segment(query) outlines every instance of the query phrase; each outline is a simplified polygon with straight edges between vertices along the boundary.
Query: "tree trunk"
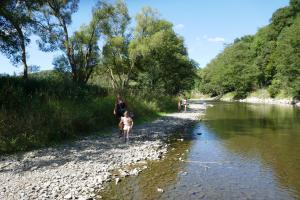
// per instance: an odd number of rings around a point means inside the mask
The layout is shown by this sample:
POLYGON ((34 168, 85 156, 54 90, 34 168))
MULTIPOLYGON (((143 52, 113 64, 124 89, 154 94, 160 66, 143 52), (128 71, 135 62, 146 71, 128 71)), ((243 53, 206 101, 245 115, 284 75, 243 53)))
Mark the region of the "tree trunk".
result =
POLYGON ((23 77, 26 81, 28 78, 28 67, 26 57, 26 48, 24 43, 22 40, 21 44, 22 42, 22 60, 24 67, 23 77))
POLYGON ((23 77, 26 81, 28 78, 28 68, 26 56, 26 50, 25 41, 23 33, 21 29, 21 27, 17 26, 15 26, 16 29, 18 33, 21 44, 22 54, 22 61, 24 66, 23 73, 23 77))

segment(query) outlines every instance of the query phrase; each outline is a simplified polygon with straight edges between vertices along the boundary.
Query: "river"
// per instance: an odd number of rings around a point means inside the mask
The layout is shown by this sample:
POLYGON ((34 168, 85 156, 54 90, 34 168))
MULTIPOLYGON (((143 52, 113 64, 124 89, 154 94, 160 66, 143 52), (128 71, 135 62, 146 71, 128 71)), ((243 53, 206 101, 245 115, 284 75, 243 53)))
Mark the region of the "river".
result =
POLYGON ((117 185, 113 182, 107 185, 105 189, 101 194, 104 199, 186 199, 285 199, 300 199, 300 109, 288 106, 235 103, 213 102, 214 106, 207 109, 205 117, 191 129, 176 134, 178 138, 185 137, 184 141, 173 139, 168 153, 165 159, 161 161, 148 163, 148 168, 138 176, 124 178, 117 185), (162 189, 158 193, 158 188, 162 189))

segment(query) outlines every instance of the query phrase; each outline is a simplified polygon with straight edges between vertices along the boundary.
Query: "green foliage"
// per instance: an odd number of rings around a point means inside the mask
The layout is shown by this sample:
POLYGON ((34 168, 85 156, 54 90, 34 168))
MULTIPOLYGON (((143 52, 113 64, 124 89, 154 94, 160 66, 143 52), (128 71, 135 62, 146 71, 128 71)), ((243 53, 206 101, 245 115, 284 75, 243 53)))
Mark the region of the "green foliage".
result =
POLYGON ((27 81, 19 78, 2 77, 0 80, 0 89, 1 93, 0 98, 0 123, 0 135, 2 143, 0 147, 1 152, 7 151, 22 150, 39 146, 43 146, 50 142, 54 142, 73 137, 79 133, 85 132, 87 133, 98 128, 98 129, 104 124, 96 121, 96 116, 92 116, 97 110, 97 104, 91 100, 98 98, 107 94, 105 90, 96 86, 78 85, 74 85, 71 81, 65 82, 61 81, 32 79, 27 81))
POLYGON ((253 40, 253 36, 246 36, 242 38, 235 41, 235 43, 227 47, 222 54, 221 54, 215 59, 205 68, 200 71, 199 72, 200 79, 198 83, 202 92, 207 93, 211 93, 213 96, 222 95, 228 92, 236 91, 236 97, 242 97, 246 96, 248 92, 254 88, 256 83, 252 81, 258 76, 258 72, 257 68, 253 66, 253 62, 251 59, 254 53, 251 48, 251 45, 253 40))
POLYGON ((250 93, 249 97, 255 97, 263 99, 268 98, 270 98, 270 92, 264 88, 263 89, 259 89, 255 91, 250 93))
POLYGON ((122 91, 128 87, 129 81, 131 79, 132 73, 135 68, 134 62, 129 56, 128 48, 130 40, 131 35, 128 30, 128 26, 131 19, 128 13, 128 10, 125 3, 122 1, 117 1, 116 5, 112 7, 112 12, 111 17, 107 24, 107 30, 105 34, 107 38, 106 42, 103 48, 103 56, 102 69, 105 73, 109 75, 113 88, 122 91))
MULTIPOLYGON (((99 86, 76 84, 71 80, 62 79, 58 74, 48 72, 49 77, 45 79, 43 75, 36 74, 26 81, 18 77, 0 77, 0 153, 21 151, 51 145, 69 139, 73 139, 79 136, 85 135, 111 127, 117 124, 113 111, 115 100, 115 96, 108 95, 107 91, 99 86)), ((127 99, 130 110, 134 112, 134 120, 139 123, 159 116, 159 112, 167 112, 176 110, 176 102, 173 97, 164 96, 158 95, 154 97, 148 94, 144 96, 131 94, 127 99)))
POLYGON ((136 17, 137 24, 134 33, 135 37, 131 42, 129 46, 130 57, 135 61, 139 71, 136 75, 134 80, 136 83, 138 89, 144 89, 150 91, 157 90, 163 93, 174 95, 189 89, 193 86, 196 68, 196 63, 187 57, 187 51, 184 45, 184 42, 182 38, 177 36, 172 28, 173 26, 170 22, 160 19, 157 11, 147 7, 142 9, 142 10, 136 17))
POLYGON ((101 34, 106 31, 106 29, 111 12, 111 6, 104 3, 97 6, 93 11, 93 17, 91 21, 88 25, 84 25, 71 36, 68 29, 72 22, 71 18, 73 13, 77 12, 78 6, 78 0, 70 0, 66 1, 56 0, 47 0, 36 16, 36 19, 40 22, 36 33, 40 36, 39 45, 40 49, 44 51, 50 51, 61 50, 63 54, 55 59, 53 63, 60 72, 71 73, 73 81, 79 83, 87 83, 95 68, 99 65, 100 59, 100 50, 98 44, 101 34))
POLYGON ((281 81, 277 79, 273 79, 271 84, 268 88, 268 92, 269 92, 271 97, 274 98, 280 91, 282 87, 282 85, 281 81))
POLYGON ((300 5, 299 0, 291 0, 290 6, 278 9, 272 16, 270 24, 262 28, 253 36, 246 36, 235 40, 233 44, 228 45, 221 54, 220 54, 203 69, 199 70, 196 86, 199 91, 214 96, 234 91, 236 95, 235 98, 245 98, 251 91, 267 87, 272 97, 275 97, 280 91, 284 90, 293 97, 299 96, 300 92, 300 41, 300 5))
POLYGON ((100 86, 114 86, 109 91, 122 91, 128 99, 130 109, 135 113, 135 120, 139 122, 152 119, 162 113, 176 110, 177 103, 174 95, 184 93, 192 88, 196 74, 197 63, 189 59, 183 38, 176 34, 171 23, 160 18, 158 12, 148 7, 143 9, 141 13, 136 16, 136 28, 132 31, 129 27, 131 20, 125 2, 120 0, 113 4, 100 0, 93 9, 91 21, 72 34, 69 33, 69 28, 72 23, 72 16, 78 9, 78 0, 14 1, 4 0, 0 8, 0 50, 18 64, 21 59, 24 64, 24 76, 27 76, 27 69, 31 68, 37 70, 37 66, 26 66, 26 45, 30 42, 29 37, 32 32, 40 37, 38 43, 41 50, 47 52, 60 50, 62 54, 53 60, 56 71, 51 71, 29 74, 30 80, 24 80, 17 77, 0 77, 0 152, 10 152, 29 149, 44 146, 61 141, 72 138, 115 125, 116 121, 112 113, 115 97, 108 95, 108 89, 104 89, 100 86), (104 45, 101 50, 99 44, 104 45))
POLYGON ((0 52, 7 56, 15 66, 22 62, 24 66, 24 78, 26 79, 28 75, 27 56, 26 47, 30 41, 29 37, 37 23, 31 16, 33 12, 37 11, 40 6, 42 1, 38 0, 19 1, 17 0, 2 0, 0 8, 0 52))
POLYGON ((298 15, 294 22, 291 26, 286 28, 281 34, 279 38, 278 38, 276 51, 274 53, 274 57, 277 69, 277 76, 280 81, 282 85, 288 92, 294 96, 300 96, 300 36, 299 38, 300 32, 300 15, 298 15))

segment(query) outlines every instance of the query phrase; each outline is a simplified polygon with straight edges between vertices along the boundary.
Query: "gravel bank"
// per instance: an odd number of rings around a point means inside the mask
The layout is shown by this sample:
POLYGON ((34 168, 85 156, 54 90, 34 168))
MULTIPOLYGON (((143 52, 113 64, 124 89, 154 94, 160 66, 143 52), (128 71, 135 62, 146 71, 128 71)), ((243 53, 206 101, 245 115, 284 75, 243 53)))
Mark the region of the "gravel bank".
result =
POLYGON ((292 105, 300 107, 300 102, 299 100, 287 99, 289 98, 284 99, 266 98, 250 97, 248 97, 244 99, 234 100, 231 98, 223 98, 219 99, 222 101, 229 102, 243 102, 247 103, 264 104, 268 104, 285 105, 292 105))
POLYGON ((295 105, 300 106, 299 102, 292 99, 282 99, 266 98, 249 97, 245 99, 241 99, 237 101, 241 102, 254 103, 266 104, 270 104, 287 105, 295 105))
POLYGON ((96 195, 102 188, 103 183, 111 180, 118 182, 120 176, 137 175, 139 172, 147 167, 145 160, 154 160, 161 159, 167 151, 167 145, 165 141, 169 135, 197 120, 200 115, 203 115, 204 106, 197 104, 190 104, 189 112, 173 113, 149 123, 135 126, 130 139, 130 144, 126 144, 121 140, 115 132, 112 136, 101 137, 91 136, 83 139, 72 144, 64 145, 57 148, 48 148, 15 155, 0 157, 0 199, 14 199, 19 200, 24 199, 91 199, 102 198, 96 195), (124 167, 131 164, 139 164, 140 167, 129 170, 124 170, 124 167), (118 173, 112 172, 118 169, 118 173))

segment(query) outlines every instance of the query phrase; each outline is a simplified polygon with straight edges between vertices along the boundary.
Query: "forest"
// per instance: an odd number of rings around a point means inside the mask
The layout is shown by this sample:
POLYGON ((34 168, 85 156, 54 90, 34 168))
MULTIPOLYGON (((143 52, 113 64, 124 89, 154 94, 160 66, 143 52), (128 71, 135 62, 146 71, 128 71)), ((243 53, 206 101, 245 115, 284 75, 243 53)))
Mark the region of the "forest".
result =
POLYGON ((134 113, 137 121, 145 121, 157 116, 162 112, 166 112, 176 109, 176 96, 184 93, 194 87, 197 66, 196 62, 190 59, 182 37, 176 34, 173 29, 173 24, 166 20, 162 19, 158 11, 150 7, 144 7, 133 19, 129 14, 125 2, 121 0, 111 4, 106 1, 97 1, 92 10, 92 19, 81 26, 79 30, 72 32, 70 28, 72 24, 72 15, 78 10, 79 0, 2 0, 0 8, 0 52, 9 58, 14 65, 23 67, 23 74, 14 76, 0 75, 0 152, 11 152, 30 149, 55 144, 60 141, 75 138, 79 135, 86 135, 112 126, 116 123, 113 114, 114 101, 117 93, 122 94, 129 103, 129 107, 134 113), (33 42, 37 42, 40 50, 46 52, 60 52, 60 56, 53 58, 54 70, 38 72, 40 62, 32 66, 27 65, 28 53, 28 45, 33 42), (31 41, 34 35, 37 41, 31 41))
POLYGON ((300 95, 300 0, 290 0, 289 6, 281 8, 274 12, 268 25, 259 29, 255 35, 247 35, 237 39, 231 44, 227 44, 222 52, 205 67, 197 71, 198 77, 196 84, 196 90, 200 92, 214 96, 221 96, 227 93, 233 93, 235 98, 245 98, 251 92, 262 89, 266 89, 269 93, 271 97, 290 97, 299 99, 300 95))

